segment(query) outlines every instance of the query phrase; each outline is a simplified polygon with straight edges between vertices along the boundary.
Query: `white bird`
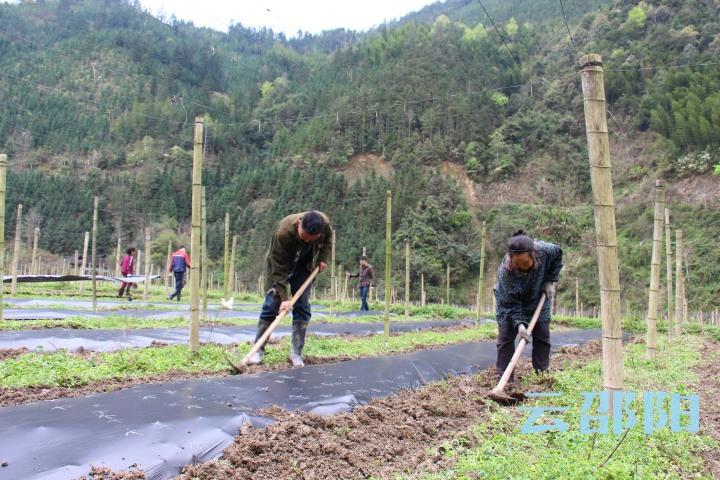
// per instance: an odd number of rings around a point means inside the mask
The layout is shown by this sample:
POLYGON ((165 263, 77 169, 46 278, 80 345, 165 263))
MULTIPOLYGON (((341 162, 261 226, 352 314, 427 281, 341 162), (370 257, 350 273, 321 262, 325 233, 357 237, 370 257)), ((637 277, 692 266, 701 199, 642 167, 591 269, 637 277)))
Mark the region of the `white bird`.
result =
POLYGON ((232 297, 227 301, 223 298, 221 298, 220 302, 223 309, 227 310, 231 310, 233 309, 234 297, 232 297))

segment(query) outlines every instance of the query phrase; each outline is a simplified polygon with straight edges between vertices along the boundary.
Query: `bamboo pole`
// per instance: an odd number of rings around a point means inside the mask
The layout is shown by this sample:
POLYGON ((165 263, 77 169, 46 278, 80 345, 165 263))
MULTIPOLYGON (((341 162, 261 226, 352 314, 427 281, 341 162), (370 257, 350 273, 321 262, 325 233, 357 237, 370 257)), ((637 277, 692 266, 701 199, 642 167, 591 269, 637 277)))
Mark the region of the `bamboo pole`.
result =
POLYGON ((683 279, 682 262, 683 256, 683 231, 680 229, 676 229, 676 267, 675 278, 676 282, 675 289, 675 316, 674 320, 675 328, 675 336, 679 337, 682 333, 683 307, 683 301, 684 295, 683 288, 684 284, 683 279))
POLYGON ((660 281, 662 258, 662 248, 664 221, 665 185, 662 180, 656 180, 655 187, 654 221, 653 236, 653 244, 651 262, 651 271, 648 304, 647 321, 647 356, 651 359, 655 357, 656 351, 657 323, 659 307, 658 307, 660 296, 660 281))
POLYGON ((389 318, 391 295, 391 234, 392 227, 391 223, 392 207, 392 192, 387 189, 386 196, 386 221, 385 262, 385 296, 384 325, 384 335, 386 340, 389 340, 390 330, 390 318, 389 318))
POLYGON ((204 185, 202 188, 201 215, 202 229, 201 233, 202 257, 201 282, 202 306, 202 317, 205 322, 209 321, 208 306, 208 281, 209 267, 207 247, 207 207, 206 188, 204 185))
MULTIPOLYGON (((90 232, 85 231, 84 235, 83 248, 83 253, 81 263, 81 268, 80 275, 86 275, 87 259, 90 237, 90 232)), ((80 293, 83 293, 84 289, 84 282, 80 282, 80 293)))
POLYGON ((165 292, 168 296, 170 292, 170 285, 171 277, 169 267, 171 263, 172 253, 172 242, 170 239, 168 242, 166 262, 164 270, 164 282, 165 292))
POLYGON ((235 284, 235 270, 234 265, 236 256, 237 244, 239 236, 235 234, 232 238, 232 244, 230 256, 229 260, 229 264, 230 292, 230 298, 234 298, 235 284))
POLYGON ((336 302, 338 299, 337 285, 336 270, 336 260, 335 256, 336 250, 336 234, 334 229, 332 229, 331 244, 331 294, 336 302))
POLYGON ((604 388, 609 391, 623 390, 624 380, 619 272, 612 177, 605 100, 602 59, 600 55, 590 54, 582 57, 580 63, 586 128, 592 185, 600 286, 601 310, 603 345, 603 378, 604 388))
POLYGON ((482 221, 481 238, 481 248, 480 255, 479 276, 478 280, 477 309, 477 322, 480 322, 481 319, 484 300, 484 276, 485 272, 486 228, 486 221, 482 221))
POLYGON ((92 233, 91 258, 92 293, 93 301, 93 311, 97 312, 97 285, 96 278, 97 274, 96 261, 97 227, 98 221, 98 215, 99 197, 95 195, 94 200, 93 212, 92 233))
POLYGON ((38 247, 40 232, 40 228, 35 226, 33 237, 33 245, 31 259, 31 275, 34 275, 38 273, 38 262, 37 257, 38 251, 38 247))
POLYGON ((119 232, 118 233, 117 244, 116 248, 115 257, 115 277, 118 278, 121 276, 121 251, 122 247, 121 242, 121 238, 119 232))
POLYGON ((18 204, 17 210, 13 257, 11 269, 12 273, 11 296, 16 294, 18 270, 18 265, 21 247, 22 216, 23 206, 22 204, 18 204))
POLYGON ((446 303, 449 307, 450 303, 450 266, 448 262, 446 265, 446 303))
POLYGON ((580 306, 579 287, 579 279, 577 276, 575 279, 575 316, 580 316, 580 306))
POLYGON ((405 243, 405 306, 405 319, 409 321, 410 288, 410 247, 409 242, 406 238, 405 243))
MULTIPOLYGON (((0 278, 4 278, 5 272, 5 215, 6 193, 7 158, 7 154, 0 154, 0 254, 0 278)), ((4 310, 3 303, 4 285, 0 285, 0 323, 4 323, 4 310)))
POLYGON ((201 257, 201 211, 202 177, 203 131, 203 121, 201 117, 196 117, 194 129, 194 145, 192 187, 191 234, 191 258, 190 281, 190 333, 189 346, 192 353, 197 353, 199 349, 199 301, 201 257))
POLYGON ((670 218, 670 212, 668 208, 664 208, 664 215, 665 240, 666 254, 666 276, 667 298, 668 338, 669 342, 672 338, 674 329, 673 322, 673 279, 672 246, 672 242, 670 218))
POLYGON ((151 248, 150 241, 151 243, 150 231, 147 225, 144 230, 145 236, 144 240, 146 253, 145 258, 144 268, 145 282, 143 282, 143 300, 147 300, 148 296, 148 292, 150 275, 151 248))
POLYGON ((230 220, 229 213, 225 212, 224 235, 224 261, 223 265, 224 271, 224 299, 229 301, 231 294, 229 277, 230 279, 230 220))

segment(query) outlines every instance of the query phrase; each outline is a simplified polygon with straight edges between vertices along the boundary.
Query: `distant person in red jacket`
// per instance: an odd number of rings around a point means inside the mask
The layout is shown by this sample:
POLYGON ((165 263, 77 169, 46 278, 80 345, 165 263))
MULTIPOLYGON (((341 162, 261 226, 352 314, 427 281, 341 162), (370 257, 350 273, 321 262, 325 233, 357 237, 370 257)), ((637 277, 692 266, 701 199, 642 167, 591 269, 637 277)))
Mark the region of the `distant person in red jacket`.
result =
MULTIPOLYGON (((132 276, 134 272, 136 250, 133 246, 127 249, 126 254, 122 259, 121 268, 121 273, 123 277, 132 276)), ((122 297, 126 293, 129 301, 132 301, 131 288, 137 284, 127 282, 123 282, 118 293, 118 297, 122 297)))
POLYGON ((168 271, 173 273, 175 281, 175 289, 171 295, 169 295, 168 300, 176 298, 178 302, 181 300, 181 292, 184 285, 186 271, 191 267, 190 260, 187 254, 184 246, 180 246, 180 248, 172 254, 170 263, 168 266, 168 271))

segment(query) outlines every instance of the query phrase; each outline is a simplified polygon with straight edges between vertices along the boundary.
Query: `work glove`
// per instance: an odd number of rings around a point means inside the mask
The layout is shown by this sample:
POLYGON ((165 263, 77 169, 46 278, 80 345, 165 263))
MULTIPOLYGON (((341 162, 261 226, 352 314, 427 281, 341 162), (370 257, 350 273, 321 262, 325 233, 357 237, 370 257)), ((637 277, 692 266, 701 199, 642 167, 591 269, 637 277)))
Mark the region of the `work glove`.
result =
POLYGON ((556 291, 556 283, 552 282, 545 282, 542 287, 545 294, 548 300, 554 298, 556 291))
POLYGON ((531 343, 531 337, 527 330, 527 328, 524 324, 520 324, 518 328, 518 335, 523 339, 525 339, 526 343, 531 343))

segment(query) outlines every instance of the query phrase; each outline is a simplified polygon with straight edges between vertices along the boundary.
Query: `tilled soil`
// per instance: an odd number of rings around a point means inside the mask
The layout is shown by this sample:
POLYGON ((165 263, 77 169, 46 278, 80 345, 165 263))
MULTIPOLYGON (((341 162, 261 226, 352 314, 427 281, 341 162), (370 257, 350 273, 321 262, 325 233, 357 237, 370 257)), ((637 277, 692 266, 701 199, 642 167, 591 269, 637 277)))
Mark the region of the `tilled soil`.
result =
MULTIPOLYGON (((347 479, 376 478, 392 478, 398 472, 432 472, 450 468, 452 460, 443 455, 443 443, 448 441, 461 442, 465 447, 478 444, 471 428, 498 407, 485 396, 497 381, 494 369, 489 369, 477 376, 462 376, 431 384, 419 389, 372 401, 348 414, 325 417, 303 412, 289 412, 275 407, 262 413, 277 419, 276 423, 265 429, 243 428, 233 444, 225 450, 222 458, 200 465, 186 467, 179 478, 183 480, 230 479, 300 479, 307 480, 337 478, 347 479)), ((553 384, 552 371, 565 367, 570 362, 585 363, 600 356, 601 345, 598 340, 583 346, 563 349, 553 357, 553 366, 549 374, 538 378, 532 389, 538 391, 551 389, 553 384)), ((529 361, 522 360, 519 371, 521 376, 530 373, 529 361)))
MULTIPOLYGON (((700 425, 703 432, 720 442, 720 343, 706 340, 703 345, 701 350, 704 361, 695 369, 699 375, 700 380, 692 390, 700 395, 701 412, 700 425)), ((720 449, 701 452, 706 466, 713 478, 720 479, 720 449)))
POLYGON ((16 349, 0 349, 0 361, 15 358, 19 356, 28 352, 29 350, 26 348, 20 348, 16 349))

